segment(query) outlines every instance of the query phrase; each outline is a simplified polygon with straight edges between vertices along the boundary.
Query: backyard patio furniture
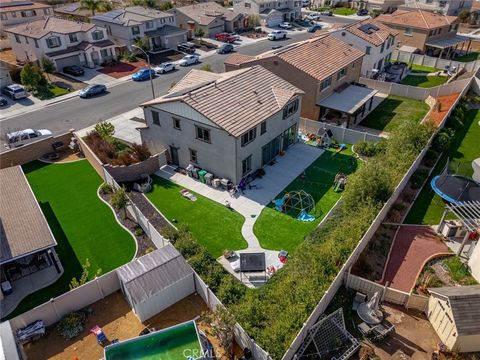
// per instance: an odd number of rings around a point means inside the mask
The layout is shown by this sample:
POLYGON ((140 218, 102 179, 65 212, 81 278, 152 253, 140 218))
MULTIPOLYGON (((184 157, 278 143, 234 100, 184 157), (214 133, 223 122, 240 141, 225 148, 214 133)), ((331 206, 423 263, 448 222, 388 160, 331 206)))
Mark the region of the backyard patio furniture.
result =
POLYGON ((357 326, 357 328, 363 336, 367 337, 368 336, 369 336, 372 331, 373 328, 368 324, 364 322, 363 322, 357 326))
POLYGON ((17 331, 17 338, 21 344, 24 344, 31 341, 34 341, 40 338, 45 335, 46 331, 46 329, 43 321, 42 320, 38 320, 17 331))
POLYGON ((374 326, 372 329, 371 336, 371 340, 373 341, 377 340, 381 340, 388 336, 388 335, 394 331, 394 325, 379 324, 379 325, 374 326))
POLYGON ((355 312, 357 310, 359 305, 362 303, 366 302, 367 298, 367 295, 364 294, 359 292, 356 292, 355 298, 354 298, 352 306, 352 308, 355 312))
POLYGON ((65 146, 63 142, 56 142, 52 144, 52 147, 54 151, 61 151, 65 149, 65 146))

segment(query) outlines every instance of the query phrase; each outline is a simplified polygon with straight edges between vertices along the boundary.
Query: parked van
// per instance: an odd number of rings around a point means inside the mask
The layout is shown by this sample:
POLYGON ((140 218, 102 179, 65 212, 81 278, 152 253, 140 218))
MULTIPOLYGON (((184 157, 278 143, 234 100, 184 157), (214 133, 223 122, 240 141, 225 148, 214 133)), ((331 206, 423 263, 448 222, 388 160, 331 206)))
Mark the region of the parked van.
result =
POLYGON ((10 133, 6 134, 8 144, 10 148, 17 147, 21 146, 26 144, 52 135, 52 131, 44 129, 40 130, 28 129, 23 130, 17 131, 10 133))
POLYGON ((26 98, 28 95, 24 87, 18 84, 13 84, 6 86, 2 89, 2 93, 6 95, 15 100, 26 98))

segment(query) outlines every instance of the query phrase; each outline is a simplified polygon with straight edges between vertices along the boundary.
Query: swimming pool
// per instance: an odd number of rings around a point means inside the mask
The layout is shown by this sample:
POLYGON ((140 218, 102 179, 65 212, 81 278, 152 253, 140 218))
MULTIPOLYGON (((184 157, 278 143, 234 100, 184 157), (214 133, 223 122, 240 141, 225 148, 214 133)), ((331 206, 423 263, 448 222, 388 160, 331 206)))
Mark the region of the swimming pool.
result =
POLYGON ((190 321, 169 328, 111 345, 105 348, 105 360, 151 360, 155 359, 168 360, 184 360, 191 356, 196 359, 202 356, 201 346, 198 335, 196 325, 194 321, 190 321))

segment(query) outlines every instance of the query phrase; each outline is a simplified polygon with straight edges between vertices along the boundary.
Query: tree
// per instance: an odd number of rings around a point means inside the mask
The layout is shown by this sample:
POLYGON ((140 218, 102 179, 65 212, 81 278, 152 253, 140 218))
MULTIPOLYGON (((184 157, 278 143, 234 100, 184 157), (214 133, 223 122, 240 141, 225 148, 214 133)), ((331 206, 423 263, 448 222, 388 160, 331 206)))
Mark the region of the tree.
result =
POLYGON ((211 66, 212 65, 205 63, 207 64, 203 64, 201 68, 201 70, 209 72, 213 72, 211 66))
POLYGON ((254 28, 260 26, 260 20, 259 16, 255 15, 249 15, 248 22, 250 28, 254 28))
POLYGON ((165 11, 169 10, 173 8, 173 4, 169 1, 165 2, 159 5, 159 10, 164 11, 165 11))
POLYGON ((91 11, 92 15, 93 16, 94 16, 96 11, 109 11, 113 8, 109 2, 101 0, 81 0, 80 4, 82 9, 86 9, 91 11))
POLYGON ((210 327, 213 335, 219 340, 220 346, 229 351, 228 357, 233 360, 234 329, 236 322, 235 318, 225 307, 221 306, 217 306, 213 312, 202 313, 202 320, 207 323, 210 327))
POLYGON ((127 206, 129 203, 129 199, 127 195, 124 187, 120 187, 113 192, 110 199, 110 202, 114 209, 118 211, 123 211, 123 215, 125 219, 127 216, 127 206))
POLYGON ((205 34, 204 30, 201 28, 196 28, 195 31, 195 37, 201 39, 202 39, 202 38, 205 34))
POLYGON ((44 56, 41 60, 41 66, 44 72, 46 73, 49 80, 50 81, 48 74, 54 73, 56 69, 55 64, 50 58, 44 56))
MULTIPOLYGON (((75 277, 72 279, 69 286, 71 290, 80 286, 84 284, 88 281, 89 276, 90 264, 88 258, 86 258, 85 262, 86 263, 82 265, 82 273, 79 279, 75 277)), ((102 271, 99 267, 95 273, 95 277, 99 276, 102 271)))
POLYGON ((114 125, 109 122, 105 121, 100 121, 95 125, 94 129, 96 133, 106 141, 110 141, 115 132, 115 128, 114 125))
POLYGON ((149 40, 147 36, 142 37, 144 38, 139 37, 135 38, 134 45, 140 48, 145 51, 148 51, 150 48, 149 40))
POLYGON ((27 87, 28 89, 33 90, 37 88, 38 86, 42 81, 42 76, 41 72, 37 71, 39 70, 33 66, 29 63, 27 63, 22 69, 20 75, 21 83, 27 87))
POLYGON ((467 10, 463 10, 459 13, 458 17, 461 22, 464 23, 468 22, 471 17, 471 13, 467 10))

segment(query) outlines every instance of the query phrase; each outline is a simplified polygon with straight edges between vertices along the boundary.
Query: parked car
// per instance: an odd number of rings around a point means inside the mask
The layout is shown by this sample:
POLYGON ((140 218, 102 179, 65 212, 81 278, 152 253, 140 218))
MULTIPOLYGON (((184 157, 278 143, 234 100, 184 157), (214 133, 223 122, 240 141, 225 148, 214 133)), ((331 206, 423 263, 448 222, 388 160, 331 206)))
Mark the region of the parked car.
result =
POLYGON ((179 61, 179 65, 182 66, 187 66, 199 63, 199 57, 196 55, 186 55, 179 61))
POLYGON ((79 66, 75 65, 71 66, 67 66, 63 68, 63 73, 68 74, 74 76, 80 76, 84 75, 84 69, 79 66))
POLYGON ((188 54, 192 54, 195 53, 195 44, 188 42, 184 42, 186 43, 182 43, 177 46, 177 50, 184 52, 188 54))
POLYGON ((307 15, 306 14, 305 19, 308 20, 315 21, 319 21, 320 19, 320 15, 317 13, 311 13, 307 15))
POLYGON ((236 41, 241 41, 241 39, 240 35, 239 35, 236 33, 228 33, 228 35, 234 38, 235 38, 236 41))
POLYGON ((223 44, 222 46, 217 49, 217 53, 220 54, 226 54, 232 52, 234 48, 232 44, 223 44))
POLYGON ((237 39, 238 38, 234 37, 227 33, 223 32, 222 33, 218 33, 214 35, 214 38, 218 41, 229 43, 234 43, 237 39))
POLYGON ((154 69, 157 74, 162 74, 173 71, 175 70, 175 66, 174 64, 169 62, 165 62, 154 68, 154 69))
POLYGON ((333 16, 333 12, 331 11, 323 11, 319 13, 321 14, 319 15, 326 16, 333 16))
POLYGON ((313 25, 306 30, 310 33, 313 33, 317 31, 317 30, 321 30, 322 28, 322 26, 318 24, 314 24, 316 25, 313 25))
POLYGON ((287 32, 283 30, 274 30, 267 35, 267 39, 272 41, 280 39, 285 39, 287 36, 287 32))
POLYGON ((0 96, 0 106, 3 106, 1 107, 8 105, 8 102, 6 98, 2 96, 0 96))
POLYGON ((106 86, 102 84, 92 84, 79 91, 79 97, 84 98, 86 98, 101 94, 106 92, 107 90, 106 86))
POLYGON ((369 11, 366 9, 360 9, 359 11, 358 9, 357 16, 365 16, 369 15, 369 11))
POLYGON ((18 84, 12 84, 2 88, 2 93, 6 95, 15 100, 26 98, 28 95, 24 87, 18 84))
POLYGON ((18 147, 42 138, 47 137, 52 135, 52 131, 44 129, 40 130, 28 129, 17 131, 10 133, 6 135, 9 147, 18 147))
POLYGON ((292 29, 293 27, 291 23, 287 22, 282 22, 284 23, 280 23, 279 26, 280 28, 285 29, 292 29))
POLYGON ((153 69, 147 68, 142 68, 132 75, 132 80, 137 81, 142 81, 150 79, 150 77, 155 77, 155 72, 153 69))

